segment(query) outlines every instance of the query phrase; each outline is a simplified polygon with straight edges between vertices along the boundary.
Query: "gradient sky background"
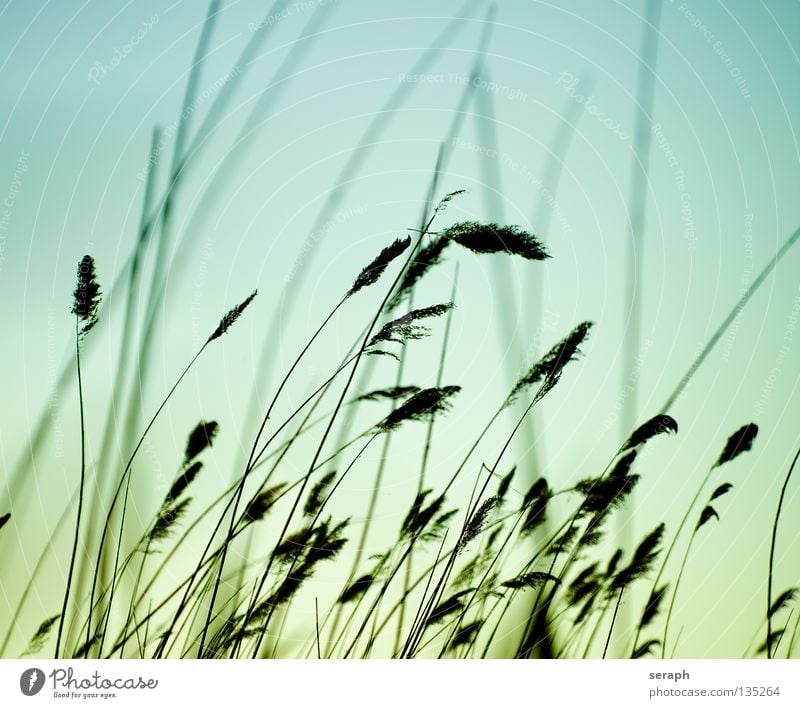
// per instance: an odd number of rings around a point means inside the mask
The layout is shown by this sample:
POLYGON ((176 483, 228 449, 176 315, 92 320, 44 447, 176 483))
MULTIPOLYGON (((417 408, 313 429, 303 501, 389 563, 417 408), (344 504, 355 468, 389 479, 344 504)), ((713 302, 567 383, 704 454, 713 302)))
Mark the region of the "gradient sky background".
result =
MULTIPOLYGON (((258 362, 265 330, 291 272, 326 195, 372 118, 399 84, 408 87, 318 243, 293 311, 270 349, 270 372, 282 371, 364 264, 386 243, 417 223, 436 157, 470 74, 490 7, 467 2, 467 16, 421 78, 407 73, 463 6, 459 1, 377 3, 360 0, 294 3, 279 17, 255 0, 227 0, 217 20, 200 95, 189 116, 194 135, 234 69, 240 76, 231 101, 186 174, 173 215, 176 266, 172 268, 145 401, 152 408, 225 311, 257 286, 260 296, 233 332, 203 359, 154 430, 134 496, 145 514, 169 483, 188 432, 200 416, 219 420, 222 432, 208 464, 219 470, 208 489, 229 478, 255 377, 271 391, 258 362), (260 21, 270 29, 251 63, 235 64, 260 21), (286 75, 276 73, 300 37, 305 53, 286 75), (264 94, 274 100, 268 111, 247 117, 264 94), (257 126, 243 145, 232 147, 245 125, 257 126)), ((544 237, 554 258, 541 265, 457 254, 419 289, 418 304, 448 300, 456 261, 459 287, 445 382, 465 386, 434 447, 433 477, 444 481, 523 363, 542 352, 583 319, 597 323, 592 339, 537 416, 547 475, 557 489, 601 470, 621 441, 621 337, 625 324, 624 285, 630 185, 634 126, 644 2, 497 2, 479 81, 439 190, 469 189, 442 218, 442 223, 468 218, 502 220, 541 232, 542 172, 566 114, 574 129, 544 237), (511 342, 498 329, 505 309, 493 295, 504 267, 517 292, 511 342), (543 302, 527 301, 527 282, 541 277, 543 302), (497 153, 487 155, 486 125, 494 126, 497 153)), ((0 478, 9 476, 72 348, 73 322, 68 313, 76 263, 85 251, 95 255, 101 282, 110 285, 133 249, 144 190, 143 174, 154 126, 161 126, 159 189, 164 188, 187 76, 207 6, 205 2, 5 0, 0 11, 0 189, 0 286, 5 334, 0 352, 0 478)), ((800 4, 774 1, 665 2, 660 27, 646 214, 638 420, 653 415, 736 300, 800 223, 799 81, 800 4)), ((751 419, 762 428, 754 449, 720 475, 736 489, 718 505, 722 520, 698 541, 676 609, 682 656, 739 657, 763 614, 769 536, 780 484, 798 444, 800 253, 790 253, 752 300, 674 407, 680 434, 654 441, 643 454, 631 532, 636 539, 663 520, 673 527, 730 433, 751 419)), ((28 477, 29 497, 15 509, 16 531, 4 537, 3 555, 24 575, 77 482, 77 399, 74 386, 55 401, 57 426, 28 477)), ((89 440, 97 448, 117 357, 121 307, 114 308, 92 349, 86 372, 89 440)), ((288 401, 306 393, 348 347, 373 302, 365 295, 338 318, 289 390, 288 401)), ((377 533, 390 539, 415 491, 419 429, 389 465, 377 533)), ((800 495, 795 484, 787 496, 779 540, 776 590, 800 584, 800 495)), ((377 446, 343 486, 336 512, 358 514, 368 499, 377 446)), ((406 379, 424 386, 434 383, 440 324, 431 340, 413 344, 406 379)), ((58 593, 24 615, 32 633, 38 617, 57 612, 58 593)), ((394 381, 394 363, 380 362, 374 380, 385 386, 394 381)), ((4 583, 0 614, 4 618, 20 592, 4 583)), ((498 448, 499 435, 481 452, 487 461, 498 448)))

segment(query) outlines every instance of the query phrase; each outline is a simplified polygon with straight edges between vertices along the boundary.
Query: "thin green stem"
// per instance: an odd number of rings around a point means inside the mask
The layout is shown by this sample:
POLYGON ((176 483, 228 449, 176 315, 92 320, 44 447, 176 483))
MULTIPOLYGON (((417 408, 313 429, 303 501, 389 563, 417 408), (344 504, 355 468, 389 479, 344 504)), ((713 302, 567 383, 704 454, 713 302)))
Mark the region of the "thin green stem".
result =
POLYGON ((773 525, 770 547, 767 592, 767 633, 766 642, 768 659, 773 658, 772 651, 772 592, 773 582, 774 560, 778 526, 783 503, 785 495, 790 479, 800 455, 800 447, 798 449, 788 471, 781 489, 773 525))
POLYGON ((610 645, 613 631, 623 595, 624 591, 624 585, 620 590, 615 607, 605 644, 602 658, 605 659, 610 645))
POLYGON ((81 457, 77 515, 69 568, 57 636, 55 654, 57 660, 60 656, 62 635, 68 608, 69 599, 78 547, 80 528, 84 497, 85 477, 85 423, 82 378, 80 356, 80 343, 81 339, 80 324, 80 316, 76 315, 75 343, 79 400, 80 426, 80 437, 81 457))
MULTIPOLYGON (((208 345, 209 341, 206 341, 185 368, 164 398, 145 428, 128 460, 115 490, 109 510, 106 515, 97 555, 90 597, 86 637, 86 652, 84 656, 88 659, 88 650, 90 646, 92 622, 92 615, 101 561, 106 538, 109 530, 114 509, 120 493, 131 471, 133 462, 147 435, 155 423, 159 415, 189 371, 208 345)), ((124 522, 124 509, 120 525, 114 569, 112 575, 112 589, 109 595, 109 605, 107 611, 110 617, 113 593, 116 576, 124 522)), ((97 653, 102 652, 102 641, 97 653)))

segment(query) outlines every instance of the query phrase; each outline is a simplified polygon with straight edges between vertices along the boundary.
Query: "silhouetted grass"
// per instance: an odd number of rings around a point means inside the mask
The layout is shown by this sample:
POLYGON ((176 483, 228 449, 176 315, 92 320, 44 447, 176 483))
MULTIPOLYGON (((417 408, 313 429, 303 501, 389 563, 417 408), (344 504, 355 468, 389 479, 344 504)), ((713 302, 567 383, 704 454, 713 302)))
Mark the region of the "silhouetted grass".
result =
MULTIPOLYGON (((513 444, 535 408, 577 364, 594 325, 582 321, 513 381, 505 396, 487 406, 486 424, 473 439, 458 437, 460 462, 430 477, 430 450, 444 415, 459 405, 460 384, 443 382, 456 289, 449 301, 419 306, 414 302, 417 285, 451 256, 517 259, 523 268, 542 269, 549 255, 542 238, 519 226, 462 220, 432 231, 447 205, 463 191, 451 192, 431 208, 452 137, 458 133, 465 110, 458 110, 439 155, 419 229, 388 244, 361 269, 283 374, 267 405, 247 419, 242 448, 250 454, 235 468, 234 479, 205 508, 196 509, 199 476, 207 477, 218 424, 201 420, 175 455, 176 475, 157 500, 135 544, 125 539, 125 525, 134 460, 173 394, 206 347, 226 334, 250 305, 256 292, 225 314, 139 431, 139 385, 147 380, 154 333, 172 263, 170 218, 181 176, 231 98, 236 81, 226 86, 192 141, 188 124, 180 124, 167 190, 155 201, 150 180, 138 241, 127 269, 127 300, 119 371, 110 395, 110 410, 124 397, 124 379, 146 240, 155 232, 159 239, 138 355, 136 385, 126 400, 129 424, 115 434, 131 440, 121 473, 109 460, 114 428, 107 419, 100 452, 104 478, 116 486, 110 501, 100 492, 90 512, 88 547, 96 551, 94 566, 79 571, 79 582, 92 585, 88 597, 73 588, 82 524, 87 458, 81 361, 82 340, 98 322, 99 288, 90 255, 82 260, 73 302, 81 439, 79 487, 54 529, 55 538, 78 506, 61 613, 40 617, 25 653, 44 653, 55 629, 55 657, 260 657, 279 655, 286 621, 309 616, 309 583, 322 568, 337 569, 354 533, 351 514, 330 511, 342 485, 379 437, 384 444, 375 484, 352 567, 339 575, 329 598, 315 595, 308 642, 296 652, 319 657, 389 655, 397 657, 537 656, 588 656, 604 636, 603 657, 609 651, 622 604, 659 567, 642 610, 629 656, 666 655, 670 622, 693 543, 700 530, 721 519, 716 508, 733 485, 719 483, 700 510, 696 507, 713 473, 752 448, 759 428, 749 423, 731 436, 703 480, 675 531, 660 523, 632 550, 621 548, 606 556, 609 519, 626 511, 641 476, 635 470, 641 450, 657 435, 678 433, 678 423, 664 412, 629 432, 603 470, 589 470, 569 489, 554 488, 558 472, 537 478, 523 494, 514 488, 515 474, 529 472, 524 459, 512 459, 513 444), (393 434, 425 427, 417 489, 389 547, 373 548, 371 530, 393 434), (369 312, 347 354, 330 354, 330 370, 304 400, 288 402, 289 415, 277 413, 308 354, 326 328, 355 297, 371 300, 369 312), (435 381, 404 381, 406 351, 425 337, 438 336, 445 323, 435 381), (395 382, 365 389, 354 382, 379 356, 398 363, 395 382), (676 575, 664 579, 671 555, 689 518, 697 518, 676 575), (501 632, 520 595, 533 601, 519 632, 501 632), (654 629, 667 602, 662 638, 639 641, 641 631, 654 629), (484 462, 477 457, 481 445, 488 447, 490 431, 502 441, 484 462), (456 480, 472 474, 470 493, 453 499, 456 480), (243 559, 231 551, 244 533, 249 539, 243 559), (362 433, 353 433, 353 421, 364 414, 371 422, 362 433), (302 458, 299 470, 285 462, 290 449, 302 458), (185 563, 177 582, 165 570, 185 563), (424 569, 415 575, 412 559, 424 557, 424 569), (248 532, 263 524, 265 543, 248 532), (375 402, 389 405, 375 413, 375 402)), ((772 597, 776 538, 783 501, 796 461, 796 455, 782 488, 773 527, 767 589, 766 637, 758 651, 772 658, 780 647, 792 655, 797 625, 790 631, 796 587, 772 597), (773 628, 773 620, 789 610, 784 627, 773 628)), ((311 260, 305 251, 266 329, 266 355, 280 336, 279 323, 302 293, 300 285, 311 260)), ((356 149, 320 212, 319 221, 336 207, 367 152, 356 149)), ((195 94, 219 1, 211 1, 184 102, 195 94)), ((21 616, 53 544, 51 537, 21 595, 16 614, 21 616)), ((796 231, 739 302, 737 313, 797 239, 796 231)), ((372 145, 389 119, 385 116, 372 122, 358 148, 372 145)), ((727 318, 700 354, 701 363, 730 322, 727 318)), ((399 106, 409 88, 396 89, 384 113, 399 106)), ((665 407, 665 412, 700 365, 684 376, 665 407)), ((294 48, 278 73, 294 65, 301 50, 294 48)), ((249 57, 264 38, 252 38, 242 57, 249 57)), ((416 64, 426 67, 440 50, 436 47, 416 64)), ((277 374, 266 366, 253 387, 277 374)), ((462 92, 462 108, 468 105, 473 88, 462 92)), ((455 20, 441 37, 448 39, 458 28, 455 20)), ((489 29, 484 27, 480 46, 487 46, 489 29)), ((408 449, 393 454, 407 464, 408 449)), ((306 29, 322 26, 321 14, 306 29)), ((0 515, 0 530, 11 517, 0 515)))
MULTIPOLYGON (((65 601, 63 612, 43 619, 26 648, 32 654, 43 651, 56 623, 77 622, 83 635, 79 645, 61 647, 61 636, 55 636, 58 656, 127 656, 133 650, 136 656, 258 657, 277 610, 290 614, 319 568, 340 556, 350 537, 350 521, 325 515, 331 500, 374 439, 422 421, 431 432, 435 421, 458 402, 456 385, 398 385, 353 396, 349 390, 360 362, 375 348, 391 343, 404 348, 433 333, 426 324, 452 312, 452 303, 416 308, 377 326, 388 300, 408 270, 402 266, 380 299, 355 348, 291 414, 266 433, 277 397, 319 333, 349 297, 379 283, 381 275, 403 254, 411 265, 437 212, 409 250, 409 241, 397 239, 367 265, 294 362, 267 408, 251 449, 250 462, 239 478, 206 507, 194 513, 191 492, 220 428, 215 421, 200 421, 189 433, 177 473, 139 541, 130 550, 122 549, 127 492, 134 456, 182 379, 206 347, 226 334, 248 307, 255 293, 224 315, 151 417, 118 480, 100 541, 89 604, 65 601), (310 425, 311 415, 333 380, 349 371, 333 408, 320 419, 328 424, 303 475, 268 485, 267 480, 280 471, 285 452, 310 425), (367 406, 388 399, 394 407, 352 440, 364 441, 347 463, 348 441, 326 457, 322 453, 339 414, 348 406, 367 406), (226 554, 241 534, 281 507, 283 499, 290 503, 271 548, 260 548, 261 557, 225 573, 226 554), (195 567, 181 583, 162 591, 156 582, 165 563, 194 548, 187 541, 212 513, 218 520, 195 567), (102 585, 98 572, 112 511, 122 498, 122 513, 110 582, 102 585), (124 617, 113 613, 114 600, 136 559, 124 617), (305 417, 284 442, 278 437, 305 408, 305 417), (246 497, 244 480, 258 471, 259 479, 246 497), (151 571, 150 556, 164 553, 164 561, 151 571), (217 588, 232 586, 225 600, 217 602, 217 588), (275 460, 264 475, 259 464, 275 460)), ((391 618, 404 609, 411 623, 400 623, 403 639, 393 655, 410 658, 432 649, 440 656, 486 655, 494 646, 502 623, 519 593, 535 592, 534 606, 515 653, 527 657, 536 648, 532 628, 539 618, 552 627, 554 640, 575 655, 588 655, 600 631, 606 637, 602 656, 608 652, 623 597, 662 561, 637 627, 639 632, 655 625, 665 600, 670 598, 661 639, 635 640, 629 655, 636 658, 667 649, 669 623, 694 539, 718 514, 715 506, 733 487, 728 481, 717 485, 700 511, 694 508, 714 471, 728 465, 752 448, 758 431, 752 423, 733 433, 708 471, 665 553, 660 552, 665 529, 662 523, 643 539, 625 563, 622 549, 613 554, 603 570, 597 561, 572 569, 603 542, 608 519, 623 509, 640 476, 633 471, 641 449, 657 436, 678 431, 676 420, 663 414, 646 421, 626 438, 603 471, 557 491, 542 477, 523 494, 513 491, 514 465, 500 473, 512 441, 532 409, 554 389, 584 348, 592 325, 583 322, 522 373, 478 437, 480 441, 512 402, 526 402, 522 413, 505 435, 492 465, 475 463, 475 479, 460 522, 446 495, 467 468, 478 445, 473 441, 442 491, 421 488, 399 526, 395 544, 355 577, 345 576, 328 613, 345 613, 341 631, 323 642, 319 595, 315 597, 313 627, 307 649, 319 656, 370 656, 391 618), (550 502, 558 495, 578 498, 574 511, 562 513, 554 533, 536 543, 528 560, 517 566, 516 539, 529 538, 553 510, 550 502), (698 517, 674 582, 659 582, 687 519, 694 513, 698 517), (436 558, 415 580, 410 573, 400 589, 394 582, 408 573, 410 556, 438 543, 436 558), (386 610, 384 606, 399 590, 401 596, 386 610)), ((531 236, 515 230, 517 244, 507 249, 494 239, 510 230, 462 222, 439 233, 455 234, 475 252, 502 250, 506 256, 541 257, 531 236)), ((791 650, 790 615, 782 628, 772 629, 772 619, 792 605, 796 590, 790 587, 773 600, 771 554, 767 632, 762 650, 772 657, 782 640, 791 650)), ((92 268, 76 288, 77 343, 95 325, 98 291, 92 268)), ((774 545, 782 494, 772 536, 774 545)))
MULTIPOLYGON (((799 448, 793 459, 782 485, 773 525, 770 547, 767 592, 767 633, 765 643, 767 658, 773 658, 774 654, 773 649, 775 638, 772 628, 773 616, 794 597, 794 589, 784 592, 773 604, 772 597, 774 562, 778 525, 787 488, 796 465, 800 456, 799 448)), ((784 630, 779 630, 782 638, 784 630)))

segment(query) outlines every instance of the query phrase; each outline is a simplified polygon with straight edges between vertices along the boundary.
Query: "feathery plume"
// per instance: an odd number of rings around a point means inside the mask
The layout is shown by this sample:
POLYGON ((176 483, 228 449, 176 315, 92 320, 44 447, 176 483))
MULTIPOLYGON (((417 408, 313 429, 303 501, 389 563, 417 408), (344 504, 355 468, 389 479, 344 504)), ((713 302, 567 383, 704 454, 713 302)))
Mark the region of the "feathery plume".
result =
POLYGON ((527 509, 527 513, 522 525, 520 533, 526 535, 531 533, 546 520, 546 514, 548 503, 551 497, 551 491, 545 478, 541 477, 530 487, 524 498, 521 509, 527 509))
POLYGON ((483 624, 483 620, 478 620, 462 627, 458 632, 452 642, 452 647, 457 647, 466 644, 470 644, 480 630, 483 624))
POLYGON ((506 581, 501 584, 504 586, 512 589, 533 588, 538 587, 546 582, 551 581, 557 585, 561 583, 559 578, 549 573, 536 571, 527 573, 506 581))
POLYGON ((365 401, 394 400, 406 397, 419 392, 420 388, 416 386, 396 386, 388 388, 375 390, 359 396, 351 401, 354 403, 365 401))
POLYGON ((170 507, 162 508, 149 534, 149 540, 152 542, 167 538, 171 533, 174 526, 185 513, 192 499, 187 498, 170 507))
POLYGON ((417 495, 405 519, 401 528, 401 535, 411 537, 415 536, 422 531, 439 512, 444 504, 445 497, 440 495, 434 499, 428 507, 423 506, 425 500, 432 490, 428 489, 417 495))
POLYGON ((609 475, 603 478, 591 478, 579 481, 574 488, 584 496, 583 510, 593 513, 605 513, 619 507, 631 493, 639 480, 639 475, 609 475))
POLYGON ((80 261, 77 272, 77 283, 73 295, 73 302, 72 313, 76 315, 81 324, 79 336, 84 336, 97 323, 97 311, 100 301, 100 287, 96 278, 94 258, 87 254, 80 261))
POLYGON ((758 432, 758 425, 751 423, 743 426, 733 434, 729 438, 718 459, 714 466, 718 467, 733 460, 741 454, 751 449, 758 432))
POLYGON ((474 513, 467 524, 458 545, 457 553, 462 552, 469 543, 481 533, 488 517, 501 499, 497 496, 492 496, 485 500, 474 513))
POLYGON ((454 224, 443 231, 441 235, 478 254, 506 253, 512 255, 517 255, 529 260, 543 260, 550 257, 541 242, 532 234, 516 226, 501 226, 494 223, 484 224, 473 221, 467 221, 454 224))
POLYGON ((652 639, 642 644, 634 650, 631 658, 636 659, 641 658, 653 652, 661 644, 660 640, 652 639))
POLYGON ((578 542, 578 547, 586 548, 598 545, 602 540, 604 532, 603 527, 605 522, 609 515, 604 512, 596 512, 588 522, 578 542))
POLYGON ((459 386, 445 386, 447 387, 423 389, 393 411, 380 423, 376 426, 377 432, 387 432, 400 426, 403 422, 410 421, 429 420, 450 409, 450 399, 461 390, 459 386))
POLYGON ((468 191, 465 189, 460 189, 449 193, 444 196, 437 205, 434 210, 434 215, 437 215, 446 209, 451 201, 456 197, 464 194, 468 191))
POLYGON ((604 577, 607 579, 611 578, 615 573, 621 559, 623 555, 623 550, 619 547, 611 556, 604 572, 604 577))
POLYGON ((613 468, 609 474, 609 477, 620 478, 629 476, 633 463, 638 455, 638 451, 635 449, 630 449, 620 456, 613 468))
POLYGON ((768 647, 770 647, 773 654, 784 633, 784 628, 781 628, 774 630, 770 633, 768 638, 761 644, 759 646, 756 652, 757 655, 767 653, 768 647))
POLYGON ((780 594, 774 601, 769 610, 768 616, 772 617, 782 609, 794 600, 798 591, 798 588, 789 588, 789 589, 780 594))
POLYGON ((427 497, 432 493, 432 489, 426 489, 419 492, 416 496, 401 526, 401 533, 404 534, 410 532, 411 527, 420 512, 427 497))
POLYGON ((420 320, 441 316, 453 308, 453 303, 445 303, 413 310, 385 324, 370 340, 365 353, 370 354, 369 350, 381 343, 395 342, 402 345, 407 341, 420 339, 427 335, 430 331, 425 325, 419 324, 420 320))
POLYGON ((728 493, 733 487, 733 485, 729 483, 723 483, 716 488, 710 497, 709 501, 713 501, 718 498, 728 493))
POLYGON ((597 562, 593 562, 579 573, 570 585, 567 591, 567 596, 569 605, 577 605, 590 595, 596 592, 599 588, 600 584, 597 579, 597 562))
POLYGON ((304 514, 308 516, 314 516, 322 505, 324 496, 332 483, 336 477, 336 471, 330 471, 323 476, 320 480, 313 485, 308 495, 304 508, 304 514))
POLYGON ((350 520, 349 517, 332 528, 329 528, 329 521, 322 524, 315 529, 315 542, 306 549, 306 557, 304 562, 311 570, 317 563, 334 558, 347 543, 347 539, 341 534, 349 524, 350 520))
POLYGON ((188 465, 192 461, 208 447, 212 446, 214 440, 219 430, 219 426, 217 422, 213 421, 200 421, 192 431, 187 439, 184 458, 184 465, 188 465))
POLYGON ((713 518, 719 520, 718 514, 712 506, 708 505, 702 511, 697 524, 696 530, 698 530, 713 518))
POLYGON ((36 631, 24 652, 22 656, 37 654, 43 649, 46 640, 57 620, 60 618, 60 613, 44 620, 36 631))
POLYGON ((435 237, 429 244, 418 251, 409 264, 395 292, 387 304, 385 309, 386 313, 397 308, 427 272, 440 263, 445 249, 450 242, 446 237, 435 237))
POLYGON ((263 607, 257 615, 254 611, 249 623, 253 624, 257 621, 265 618, 272 607, 277 607, 289 601, 299 589, 302 584, 311 574, 310 569, 305 565, 301 565, 283 580, 281 584, 275 592, 263 603, 263 607))
POLYGON ((553 540, 548 549, 547 554, 553 556, 567 552, 579 533, 579 527, 576 525, 570 525, 563 533, 553 540))
POLYGON ((658 588, 654 588, 651 592, 641 618, 640 625, 640 629, 647 627, 657 616, 660 610, 661 604, 665 598, 668 587, 668 583, 658 588))
POLYGON ((162 506, 168 506, 182 494, 195 479, 202 468, 203 463, 199 461, 192 464, 179 475, 168 492, 163 502, 162 506))
POLYGON ((442 601, 435 607, 426 621, 426 627, 440 622, 447 617, 457 612, 462 611, 465 607, 461 599, 465 595, 473 591, 473 587, 455 592, 454 594, 442 601))
POLYGON ((275 503, 278 497, 285 487, 287 483, 281 483, 261 492, 252 499, 245 510, 244 515, 244 519, 249 523, 255 523, 262 520, 275 503))
POLYGON ((374 576, 371 574, 366 574, 351 582, 343 591, 337 601, 339 604, 345 604, 358 598, 366 592, 374 581, 374 576))
POLYGON ((612 592, 619 591, 627 587, 633 582, 647 574, 660 553, 659 546, 663 537, 665 525, 662 523, 643 539, 635 551, 632 559, 628 565, 615 574, 610 584, 612 592))
POLYGON ((507 494, 516 472, 516 465, 500 480, 496 494, 501 500, 505 499, 506 494, 507 494))
MULTIPOLYGON (((455 508, 444 512, 433 518, 432 522, 428 526, 428 520, 423 520, 426 522, 422 525, 423 530, 419 538, 422 543, 442 539, 444 534, 447 530, 447 526, 451 519, 458 513, 459 509, 455 508)), ((438 508, 434 507, 434 511, 438 511, 438 508)))
POLYGON ((79 658, 88 656, 89 650, 99 641, 100 637, 98 632, 95 632, 92 637, 85 641, 79 646, 77 650, 73 652, 73 658, 79 658))
POLYGON ((538 400, 548 393, 557 383, 566 365, 580 354, 580 346, 585 340, 592 326, 591 322, 583 322, 573 329, 570 334, 550 350, 547 354, 534 364, 531 368, 516 384, 509 395, 504 405, 508 406, 523 392, 535 384, 541 384, 539 390, 536 395, 538 400))
POLYGON ((286 537, 280 542, 273 552, 273 555, 277 558, 284 558, 301 553, 306 547, 311 545, 311 539, 318 534, 318 528, 325 528, 323 523, 318 527, 314 527, 307 525, 286 537))
POLYGON ((596 601, 600 593, 600 586, 597 582, 597 589, 587 595, 585 602, 581 607, 573 622, 573 625, 579 625, 587 618, 594 607, 596 601))
POLYGON ((407 236, 403 239, 397 239, 391 244, 383 249, 361 272, 356 279, 353 285, 344 297, 349 298, 360 290, 373 284, 378 280, 389 265, 411 245, 411 238, 407 236))
POLYGON ((254 290, 244 301, 229 311, 221 320, 217 327, 208 338, 206 343, 216 340, 225 334, 250 304, 257 294, 257 290, 254 290))
POLYGON ((646 442, 657 435, 664 433, 678 433, 678 425, 674 418, 665 414, 661 414, 652 418, 637 428, 631 435, 622 448, 624 450, 628 450, 638 446, 646 442))

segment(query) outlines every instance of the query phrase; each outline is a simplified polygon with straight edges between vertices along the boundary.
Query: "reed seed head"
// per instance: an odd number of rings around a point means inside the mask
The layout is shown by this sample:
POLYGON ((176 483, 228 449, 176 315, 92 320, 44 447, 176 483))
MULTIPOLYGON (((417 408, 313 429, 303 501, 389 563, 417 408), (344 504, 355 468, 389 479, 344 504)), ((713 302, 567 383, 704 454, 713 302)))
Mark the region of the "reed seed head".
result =
POLYGON ((713 518, 719 520, 719 516, 715 509, 711 505, 707 505, 702 511, 696 526, 696 530, 698 530, 713 518))
POLYGON ((344 297, 349 298, 360 290, 373 284, 379 279, 388 266, 408 248, 411 243, 411 238, 407 236, 402 239, 397 239, 391 244, 383 249, 361 272, 356 279, 353 285, 344 297))
POLYGON ((628 565, 615 574, 610 584, 611 591, 619 591, 626 588, 635 581, 643 577, 650 571, 660 552, 659 547, 664 535, 665 525, 662 523, 643 539, 635 551, 633 557, 628 565))
POLYGON ((420 323, 422 320, 439 317, 453 308, 453 303, 444 303, 412 310, 400 317, 394 319, 384 325, 370 340, 367 346, 367 352, 381 343, 392 343, 404 344, 408 341, 421 339, 428 334, 430 330, 420 323))
POLYGON ((193 483, 203 466, 202 461, 196 461, 183 471, 177 478, 168 492, 162 506, 168 506, 174 501, 193 483))
POLYGON ((716 468, 733 460, 744 452, 751 450, 758 432, 758 425, 751 423, 743 426, 730 436, 715 465, 716 468))
POLYGON ((77 281, 73 296, 72 313, 76 315, 80 323, 80 337, 84 335, 93 328, 97 321, 97 313, 101 296, 99 283, 97 282, 94 259, 88 253, 80 261, 77 271, 77 281))
POLYGON ((622 449, 627 450, 631 449, 645 443, 652 438, 663 433, 678 433, 678 425, 674 418, 665 414, 661 414, 652 418, 637 428, 631 435, 624 445, 622 449))
POLYGON ((442 413, 447 411, 451 406, 451 398, 460 391, 460 386, 447 386, 445 387, 423 389, 389 414, 376 428, 378 432, 386 432, 394 430, 407 421, 431 420, 442 413))
POLYGON ((559 578, 547 572, 534 571, 526 573, 504 582, 501 584, 505 587, 513 589, 534 588, 541 586, 546 582, 552 582, 558 586, 561 582, 559 578))
POLYGON ((388 388, 375 390, 359 396, 351 401, 354 403, 365 401, 396 400, 402 398, 418 393, 421 389, 416 386, 396 386, 388 388))
POLYGON ((643 629, 649 625, 659 614, 661 604, 666 596, 666 592, 668 588, 669 584, 665 584, 657 588, 654 588, 649 597, 641 618, 640 624, 640 628, 643 629))
POLYGON ((571 333, 555 346, 543 357, 532 366, 527 373, 519 379, 506 400, 505 405, 510 405, 518 396, 531 387, 538 384, 540 388, 536 395, 537 400, 541 399, 557 384, 566 365, 580 354, 580 346, 586 339, 592 326, 592 322, 583 322, 573 329, 571 333))
POLYGON ((398 307, 408 296, 419 281, 433 268, 441 262, 445 248, 449 245, 450 240, 444 237, 436 236, 428 244, 417 251, 408 266, 395 292, 387 304, 385 309, 388 313, 398 307))
POLYGON ((341 605, 356 600, 367 591, 374 581, 374 576, 371 574, 366 574, 351 582, 341 594, 337 601, 341 605))
POLYGON ((477 254, 503 253, 519 256, 526 259, 539 261, 547 259, 549 255, 537 237, 516 226, 501 226, 493 223, 485 224, 473 221, 468 221, 455 224, 444 230, 441 235, 446 238, 477 254))
POLYGON ((495 495, 486 499, 474 513, 467 524, 465 528, 458 546, 458 552, 462 552, 468 544, 481 533, 489 515, 494 509, 500 500, 500 497, 495 495))
POLYGON ((187 439, 184 458, 184 465, 189 464, 208 447, 213 446, 213 441, 219 430, 219 424, 215 421, 200 421, 192 431, 187 439))
POLYGON ((635 649, 631 657, 633 659, 641 658, 655 652, 656 648, 661 644, 660 640, 652 639, 645 642, 635 649))
POLYGON ((713 501, 722 496, 728 493, 733 487, 733 485, 729 483, 723 483, 716 488, 710 497, 709 502, 713 501))
POLYGON ((257 294, 257 290, 254 290, 244 301, 229 311, 221 320, 217 327, 208 338, 206 344, 223 336, 232 326, 250 304, 257 294))
POLYGON ((792 587, 780 594, 774 601, 769 610, 768 616, 772 617, 785 607, 795 600, 798 592, 798 588, 792 587))

